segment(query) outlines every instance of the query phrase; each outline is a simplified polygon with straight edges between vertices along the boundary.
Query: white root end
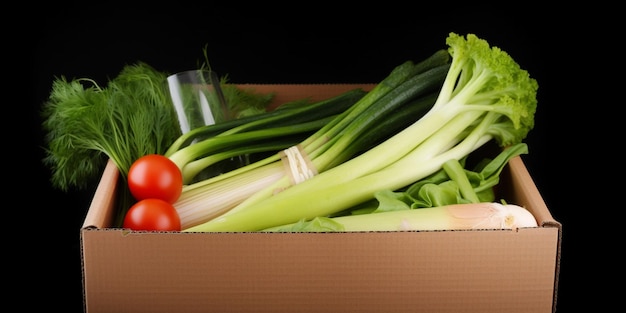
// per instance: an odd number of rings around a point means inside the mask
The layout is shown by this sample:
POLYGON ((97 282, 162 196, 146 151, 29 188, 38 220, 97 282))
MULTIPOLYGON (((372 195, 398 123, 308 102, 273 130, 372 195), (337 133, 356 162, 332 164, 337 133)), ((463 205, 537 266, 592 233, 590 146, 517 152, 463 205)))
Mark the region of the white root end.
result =
POLYGON ((466 225, 461 228, 477 229, 511 229, 529 227, 537 227, 538 225, 533 215, 526 209, 518 205, 510 204, 504 204, 493 202, 488 203, 483 203, 464 205, 453 205, 448 207, 449 212, 453 219, 461 225, 466 225))

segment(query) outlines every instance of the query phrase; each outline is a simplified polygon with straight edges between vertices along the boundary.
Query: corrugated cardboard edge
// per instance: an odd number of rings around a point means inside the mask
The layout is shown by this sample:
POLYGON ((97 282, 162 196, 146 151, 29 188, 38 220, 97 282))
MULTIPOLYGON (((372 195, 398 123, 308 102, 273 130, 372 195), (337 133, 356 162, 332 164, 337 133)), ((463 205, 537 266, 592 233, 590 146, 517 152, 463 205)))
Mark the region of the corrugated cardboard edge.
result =
POLYGON ((119 177, 119 172, 114 162, 109 159, 106 165, 100 180, 100 182, 95 192, 82 227, 83 229, 90 228, 103 228, 112 224, 114 209, 116 198, 110 196, 116 194, 115 190, 117 187, 117 181, 119 177))
POLYGON ((115 210, 115 206, 117 199, 115 190, 118 186, 117 182, 119 177, 119 172, 117 167, 113 161, 109 159, 105 167, 86 216, 81 229, 80 242, 81 263, 83 298, 83 310, 87 313, 86 291, 85 284, 86 280, 85 261, 83 257, 84 251, 83 232, 92 229, 101 229, 111 224, 115 210))
POLYGON ((562 224, 554 220, 547 206, 535 184, 528 170, 523 161, 521 156, 513 157, 509 162, 509 175, 511 175, 512 189, 513 197, 518 200, 533 213, 538 223, 542 227, 551 227, 558 228, 557 249, 555 269, 555 276, 553 312, 556 312, 556 308, 558 291, 561 254, 562 228, 562 224))

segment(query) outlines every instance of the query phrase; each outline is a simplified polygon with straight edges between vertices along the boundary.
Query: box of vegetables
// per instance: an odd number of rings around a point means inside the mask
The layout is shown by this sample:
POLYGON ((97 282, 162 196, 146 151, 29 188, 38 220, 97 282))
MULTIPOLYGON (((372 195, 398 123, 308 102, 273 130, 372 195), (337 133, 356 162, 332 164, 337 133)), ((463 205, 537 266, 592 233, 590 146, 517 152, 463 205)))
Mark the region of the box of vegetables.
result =
MULTIPOLYGON (((84 296, 86 312, 341 312, 346 311, 375 312, 388 311, 555 312, 560 258, 561 224, 553 219, 521 158, 530 151, 523 140, 534 125, 537 82, 506 53, 474 35, 460 36, 452 32, 446 41, 448 47, 419 62, 408 61, 395 67, 384 80, 371 84, 222 84, 229 104, 263 103, 263 110, 233 120, 179 133, 167 93, 159 88, 163 75, 144 64, 130 66, 104 88, 84 88, 78 83, 58 80, 48 104, 49 154, 46 160, 54 169, 53 182, 63 187, 85 180, 89 170, 98 172, 99 182, 81 232, 84 296), (108 103, 89 125, 112 135, 84 138, 61 135, 72 132, 66 116, 55 116, 62 106, 74 106, 78 103, 108 103), (246 158, 245 165, 207 176, 202 174, 233 158, 246 158), (139 161, 159 163, 150 170, 137 171, 139 161), (57 145, 85 148, 65 155, 57 145), (63 165, 73 162, 83 164, 81 172, 63 165), (120 130, 133 129, 132 136, 120 130), (149 129, 144 135, 137 127, 149 129)), ((84 130, 85 118, 73 121, 84 130)))

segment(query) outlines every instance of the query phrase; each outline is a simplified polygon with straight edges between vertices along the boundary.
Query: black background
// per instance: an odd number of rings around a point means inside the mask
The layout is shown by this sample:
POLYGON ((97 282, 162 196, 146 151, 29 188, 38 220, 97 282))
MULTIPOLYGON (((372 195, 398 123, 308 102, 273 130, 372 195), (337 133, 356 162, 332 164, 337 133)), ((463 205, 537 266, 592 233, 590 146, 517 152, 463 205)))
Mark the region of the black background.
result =
MULTIPOLYGON (((153 2, 142 8, 131 8, 110 3, 92 4, 71 2, 64 6, 39 7, 46 15, 25 35, 21 35, 9 49, 17 54, 11 62, 20 62, 19 71, 26 74, 25 81, 10 86, 9 93, 27 85, 26 92, 11 106, 22 109, 20 118, 19 135, 12 138, 25 147, 26 154, 12 153, 9 157, 22 166, 9 169, 10 177, 17 177, 21 202, 14 210, 19 231, 30 230, 26 249, 35 254, 16 260, 22 264, 27 259, 36 260, 36 266, 29 266, 30 277, 22 289, 35 294, 49 295, 45 301, 23 304, 38 305, 67 312, 82 311, 82 295, 79 232, 95 187, 67 192, 52 189, 49 182, 49 170, 41 164, 44 143, 39 110, 49 93, 53 78, 61 76, 72 78, 87 77, 103 84, 118 73, 125 65, 143 61, 162 71, 170 73, 192 69, 203 60, 202 50, 206 44, 212 68, 221 75, 228 74, 230 81, 236 83, 368 83, 380 81, 397 65, 407 60, 419 60, 442 48, 449 32, 474 33, 506 51, 540 83, 535 127, 526 140, 530 153, 523 158, 555 219, 563 224, 563 246, 557 311, 586 300, 572 297, 583 273, 575 270, 576 248, 573 221, 577 211, 568 209, 577 202, 564 191, 572 184, 572 168, 563 162, 563 151, 571 149, 573 139, 563 140, 563 129, 573 128, 561 108, 576 99, 563 97, 564 91, 578 88, 575 76, 552 46, 557 41, 578 36, 577 18, 566 18, 555 24, 552 14, 541 8, 518 8, 514 11, 493 9, 471 11, 472 6, 424 10, 383 3, 371 9, 360 6, 344 9, 316 6, 284 7, 273 10, 257 10, 249 5, 186 5, 186 10, 167 2, 159 8, 153 2), (564 75, 569 83, 563 85, 564 75)), ((14 27, 23 27, 29 20, 25 20, 14 27)))

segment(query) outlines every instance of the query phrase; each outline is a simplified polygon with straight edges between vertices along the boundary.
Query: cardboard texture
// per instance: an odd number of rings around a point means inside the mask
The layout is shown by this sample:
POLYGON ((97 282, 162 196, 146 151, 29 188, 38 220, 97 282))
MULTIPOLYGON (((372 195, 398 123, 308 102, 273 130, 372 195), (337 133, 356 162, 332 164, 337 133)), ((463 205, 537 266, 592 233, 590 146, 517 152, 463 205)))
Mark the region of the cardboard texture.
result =
MULTIPOLYGON (((118 172, 111 161, 105 169, 80 233, 81 239, 85 311, 90 313, 105 312, 388 312, 554 312, 556 308, 561 239, 561 223, 554 221, 520 156, 510 161, 502 176, 498 191, 508 202, 525 206, 536 218, 540 227, 509 230, 483 230, 416 232, 298 233, 210 233, 136 232, 110 227, 112 221, 118 172)), ((308 96, 320 100, 357 87, 370 88, 374 85, 241 85, 263 92, 277 91, 279 103, 308 96)))

